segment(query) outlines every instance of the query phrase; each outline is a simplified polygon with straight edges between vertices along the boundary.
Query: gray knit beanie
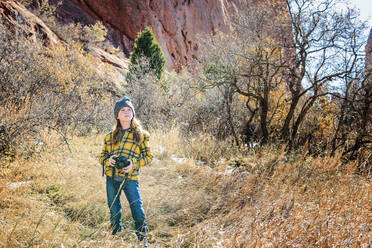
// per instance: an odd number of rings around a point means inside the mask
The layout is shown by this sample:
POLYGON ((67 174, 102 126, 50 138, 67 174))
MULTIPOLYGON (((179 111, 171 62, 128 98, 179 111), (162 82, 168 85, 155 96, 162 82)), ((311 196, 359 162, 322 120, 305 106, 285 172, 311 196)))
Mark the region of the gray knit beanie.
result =
POLYGON ((135 111, 132 103, 129 98, 125 97, 124 98, 120 100, 115 103, 114 111, 114 115, 115 119, 116 119, 120 110, 124 107, 130 107, 133 113, 133 117, 135 115, 135 111))

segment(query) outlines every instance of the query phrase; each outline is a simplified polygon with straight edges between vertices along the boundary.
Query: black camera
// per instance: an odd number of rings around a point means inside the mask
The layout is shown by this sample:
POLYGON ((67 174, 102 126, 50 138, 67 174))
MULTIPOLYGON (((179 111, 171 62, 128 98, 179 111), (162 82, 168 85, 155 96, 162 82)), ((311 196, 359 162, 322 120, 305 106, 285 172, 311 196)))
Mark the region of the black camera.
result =
POLYGON ((123 169, 129 166, 130 164, 130 160, 123 156, 119 156, 121 157, 116 157, 112 158, 115 160, 115 168, 120 169, 118 170, 123 169))

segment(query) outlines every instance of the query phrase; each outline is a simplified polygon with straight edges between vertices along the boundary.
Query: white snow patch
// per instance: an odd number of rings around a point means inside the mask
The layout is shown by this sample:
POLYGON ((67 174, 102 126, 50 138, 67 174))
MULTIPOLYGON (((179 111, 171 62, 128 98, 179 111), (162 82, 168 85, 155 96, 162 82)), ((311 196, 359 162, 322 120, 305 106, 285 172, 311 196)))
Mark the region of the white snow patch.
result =
POLYGON ((33 181, 31 180, 27 180, 29 181, 17 182, 11 183, 9 184, 9 188, 14 189, 15 189, 23 185, 29 184, 33 181))
POLYGON ((171 155, 171 158, 174 162, 178 164, 182 164, 187 162, 190 160, 186 158, 181 158, 174 156, 176 155, 171 155))

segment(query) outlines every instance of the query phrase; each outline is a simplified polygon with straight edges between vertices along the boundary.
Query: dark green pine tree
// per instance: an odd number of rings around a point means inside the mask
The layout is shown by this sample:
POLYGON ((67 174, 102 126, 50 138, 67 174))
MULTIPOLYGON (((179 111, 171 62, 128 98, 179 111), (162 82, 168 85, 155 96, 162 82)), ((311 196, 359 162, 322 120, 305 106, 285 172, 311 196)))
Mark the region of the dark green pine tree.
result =
POLYGON ((162 50, 159 44, 156 40, 154 35, 150 27, 148 27, 140 33, 135 41, 133 52, 131 53, 129 71, 127 75, 127 80, 128 82, 135 78, 139 79, 147 73, 152 72, 159 80, 165 69, 165 64, 166 60, 162 50), (143 60, 148 60, 148 66, 142 66, 143 60))

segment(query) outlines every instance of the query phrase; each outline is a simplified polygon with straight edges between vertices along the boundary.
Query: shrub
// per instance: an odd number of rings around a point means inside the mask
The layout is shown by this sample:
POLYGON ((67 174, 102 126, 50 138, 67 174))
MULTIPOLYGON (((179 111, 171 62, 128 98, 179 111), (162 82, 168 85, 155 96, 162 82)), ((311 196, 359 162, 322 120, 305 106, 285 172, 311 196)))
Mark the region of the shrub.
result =
POLYGON ((94 43, 103 42, 106 38, 107 32, 107 28, 100 22, 95 23, 97 24, 85 26, 83 29, 84 33, 83 31, 82 41, 89 43, 89 42, 94 43))
POLYGON ((151 28, 147 27, 144 31, 140 33, 135 41, 134 48, 132 53, 130 57, 130 62, 131 62, 127 76, 127 81, 130 82, 133 78, 138 78, 142 75, 146 75, 147 73, 152 72, 159 80, 165 69, 165 63, 166 61, 162 50, 159 44, 155 39, 154 35, 151 28), (143 67, 142 61, 145 57, 148 61, 148 65, 143 67), (138 71, 138 65, 141 65, 142 62, 142 66, 139 75, 138 71))
POLYGON ((94 68, 97 67, 97 60, 89 56, 84 56, 79 45, 72 46, 68 49, 61 47, 55 47, 51 49, 41 49, 31 46, 25 38, 16 33, 6 32, 6 27, 0 23, 0 79, 1 83, 0 90, 0 126, 2 126, 1 147, 1 156, 5 155, 11 143, 21 149, 16 152, 25 155, 32 153, 35 147, 45 144, 39 133, 43 130, 57 132, 66 142, 68 133, 83 127, 98 127, 107 125, 107 112, 97 110, 105 105, 104 99, 108 97, 109 86, 99 83, 104 80, 98 76, 94 68))

